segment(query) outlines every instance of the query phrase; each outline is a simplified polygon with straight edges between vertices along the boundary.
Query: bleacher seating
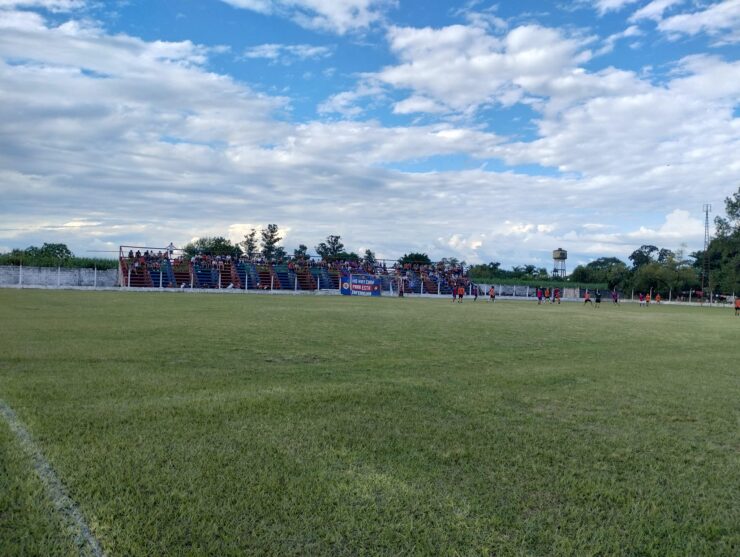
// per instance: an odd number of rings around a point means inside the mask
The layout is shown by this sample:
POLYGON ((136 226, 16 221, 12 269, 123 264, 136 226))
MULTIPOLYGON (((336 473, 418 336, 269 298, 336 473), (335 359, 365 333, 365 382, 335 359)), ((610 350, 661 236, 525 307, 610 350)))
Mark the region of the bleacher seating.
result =
POLYGON ((210 268, 202 268, 198 266, 194 266, 193 273, 195 281, 195 287, 200 288, 214 288, 218 286, 218 271, 210 268))
POLYGON ((306 269, 302 269, 295 272, 295 276, 297 277, 298 285, 299 289, 304 290, 316 290, 316 282, 312 274, 306 269))
POLYGON ((261 265, 257 267, 257 271, 259 279, 260 289, 280 289, 280 284, 276 277, 275 279, 273 274, 274 272, 271 266, 267 265, 261 265))
POLYGON ((310 272, 317 284, 317 287, 321 289, 328 289, 332 283, 326 268, 322 267, 311 267, 310 272))
POLYGON ((294 280, 291 280, 290 272, 287 265, 275 265, 272 267, 276 277, 280 284, 280 288, 284 290, 292 290, 295 288, 295 284, 294 280))
POLYGON ((450 295, 455 284, 463 283, 468 291, 471 285, 459 268, 450 270, 440 266, 416 266, 406 265, 389 269, 352 263, 317 264, 301 260, 285 264, 259 264, 219 257, 197 256, 190 260, 186 258, 169 259, 160 252, 157 257, 147 253, 142 256, 120 258, 123 286, 137 287, 172 288, 190 287, 195 288, 222 288, 252 289, 297 290, 310 291, 314 290, 339 289, 342 273, 366 273, 373 274, 380 279, 382 291, 396 293, 402 279, 405 293, 450 295))

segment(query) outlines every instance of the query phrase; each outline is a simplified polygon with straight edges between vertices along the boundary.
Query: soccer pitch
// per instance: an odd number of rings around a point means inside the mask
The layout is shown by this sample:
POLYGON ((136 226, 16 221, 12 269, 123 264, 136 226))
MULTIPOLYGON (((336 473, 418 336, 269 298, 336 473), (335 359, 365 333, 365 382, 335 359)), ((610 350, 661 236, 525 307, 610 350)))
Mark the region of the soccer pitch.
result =
MULTIPOLYGON (((0 398, 25 426, 107 555, 607 555, 736 555, 740 547, 740 435, 740 320, 728 309, 603 304, 598 310, 572 302, 555 306, 524 302, 379 298, 0 290, 0 398)), ((55 507, 24 445, 0 417, 0 555, 78 555, 66 516, 55 507)))

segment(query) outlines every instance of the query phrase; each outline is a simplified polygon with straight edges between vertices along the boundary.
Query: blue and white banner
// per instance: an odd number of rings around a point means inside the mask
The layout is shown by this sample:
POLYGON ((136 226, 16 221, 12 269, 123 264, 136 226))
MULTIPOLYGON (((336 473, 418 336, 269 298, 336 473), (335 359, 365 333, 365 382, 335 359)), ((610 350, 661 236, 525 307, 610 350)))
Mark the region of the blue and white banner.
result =
POLYGON ((380 279, 371 275, 363 274, 344 274, 341 276, 340 291, 342 295, 380 296, 382 288, 380 279))

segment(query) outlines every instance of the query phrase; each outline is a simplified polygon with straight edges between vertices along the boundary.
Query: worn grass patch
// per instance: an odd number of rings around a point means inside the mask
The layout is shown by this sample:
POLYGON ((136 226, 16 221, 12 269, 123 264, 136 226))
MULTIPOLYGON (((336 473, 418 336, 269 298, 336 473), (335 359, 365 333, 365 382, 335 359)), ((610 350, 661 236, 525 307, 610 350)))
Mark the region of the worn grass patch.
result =
MULTIPOLYGON (((23 420, 84 513, 96 536, 110 555, 316 555, 401 554, 454 555, 635 554, 734 555, 740 546, 739 404, 740 320, 729 310, 670 307, 606 306, 596 310, 576 304, 541 306, 527 302, 454 304, 441 300, 136 293, 96 293, 0 290, 0 395, 23 420)), ((45 514, 26 510, 19 528, 39 528, 45 514)), ((13 483, 29 472, 9 467, 13 483)), ((14 549, 0 537, 0 555, 14 549)), ((12 440, 3 435, 0 446, 12 448, 12 440)))

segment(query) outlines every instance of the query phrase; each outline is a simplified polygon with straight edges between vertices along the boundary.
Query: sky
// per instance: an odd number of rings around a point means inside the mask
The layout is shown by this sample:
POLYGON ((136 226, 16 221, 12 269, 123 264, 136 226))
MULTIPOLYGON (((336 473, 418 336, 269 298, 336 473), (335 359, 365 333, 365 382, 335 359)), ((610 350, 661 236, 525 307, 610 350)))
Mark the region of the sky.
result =
POLYGON ((301 243, 313 248, 330 234, 340 235, 347 249, 393 259, 412 251, 474 263, 501 262, 504 268, 527 263, 552 268, 552 249, 567 249, 569 269, 600 257, 626 257, 642 243, 690 252, 703 247, 705 202, 722 215, 724 198, 740 188, 740 0, 519 0, 515 1, 367 0, 0 0, 0 252, 50 242, 65 242, 78 256, 114 256, 119 245, 180 246, 199 236, 224 236, 237 243, 252 228, 278 223, 289 253, 301 243))

